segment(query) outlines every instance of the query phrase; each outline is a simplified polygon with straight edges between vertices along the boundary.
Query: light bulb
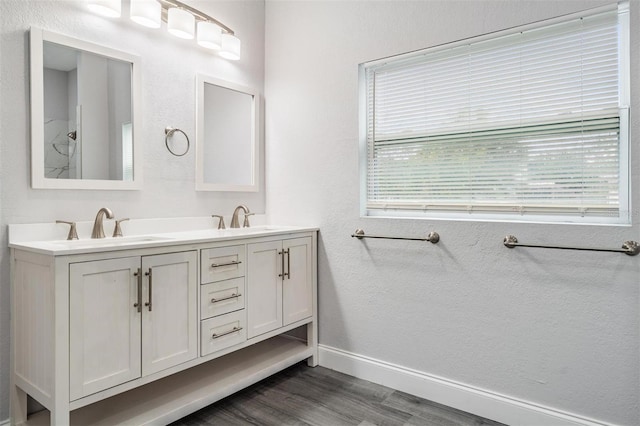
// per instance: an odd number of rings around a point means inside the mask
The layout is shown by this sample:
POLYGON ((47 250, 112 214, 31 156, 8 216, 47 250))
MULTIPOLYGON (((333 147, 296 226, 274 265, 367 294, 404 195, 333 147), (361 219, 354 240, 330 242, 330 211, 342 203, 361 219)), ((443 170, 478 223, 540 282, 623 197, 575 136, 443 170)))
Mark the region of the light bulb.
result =
POLYGON ((103 16, 107 17, 116 18, 121 16, 121 0, 92 0, 88 2, 87 7, 92 11, 103 16))
POLYGON ((222 47, 219 53, 223 58, 231 60, 239 60, 241 53, 241 43, 240 39, 231 34, 227 33, 222 33, 222 47))
POLYGON ((176 8, 170 8, 168 11, 168 20, 167 27, 169 32, 177 37, 185 39, 193 39, 194 35, 195 17, 190 13, 188 11, 176 8))
POLYGON ((131 0, 130 9, 130 18, 135 22, 146 27, 153 28, 159 28, 161 25, 161 4, 155 0, 131 0))
POLYGON ((217 50, 221 49, 222 39, 222 29, 217 25, 211 22, 205 21, 200 21, 197 25, 197 42, 199 45, 208 49, 217 50))

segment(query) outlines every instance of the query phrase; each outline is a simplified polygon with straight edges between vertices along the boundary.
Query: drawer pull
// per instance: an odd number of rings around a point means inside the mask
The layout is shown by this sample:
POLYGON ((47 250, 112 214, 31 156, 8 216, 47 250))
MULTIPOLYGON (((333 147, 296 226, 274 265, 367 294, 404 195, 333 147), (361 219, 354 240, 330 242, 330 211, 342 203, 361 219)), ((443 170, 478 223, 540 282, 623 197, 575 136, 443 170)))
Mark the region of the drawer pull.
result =
POLYGON ((235 294, 235 293, 231 295, 223 298, 218 299, 214 298, 211 299, 211 303, 215 303, 231 299, 240 297, 242 295, 240 294, 235 294))
POLYGON ((216 264, 214 263, 210 266, 213 268, 228 266, 237 265, 242 263, 242 261, 230 261, 232 262, 221 264, 216 264))
POLYGON ((235 327, 231 330, 220 334, 215 334, 215 332, 212 336, 212 339, 216 339, 233 333, 240 331, 244 328, 240 327, 235 327))

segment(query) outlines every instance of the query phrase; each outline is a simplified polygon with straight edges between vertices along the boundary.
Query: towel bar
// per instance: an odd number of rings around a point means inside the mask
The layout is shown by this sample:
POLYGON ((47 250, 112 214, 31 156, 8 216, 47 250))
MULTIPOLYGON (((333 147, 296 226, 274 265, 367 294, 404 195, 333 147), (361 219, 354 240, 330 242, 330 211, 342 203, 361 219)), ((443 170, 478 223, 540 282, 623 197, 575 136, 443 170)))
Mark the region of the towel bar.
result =
POLYGON ((537 244, 527 244, 519 243, 517 238, 512 235, 507 235, 503 241, 504 245, 509 248, 521 247, 540 248, 587 251, 610 252, 614 252, 623 253, 632 256, 638 255, 640 252, 640 245, 634 241, 626 241, 623 243, 621 248, 593 248, 581 247, 541 245, 537 244))
POLYGON ((386 236, 382 236, 366 235, 363 229, 357 229, 351 236, 359 239, 366 238, 386 239, 399 240, 424 241, 428 241, 434 244, 438 243, 440 239, 438 232, 430 232, 426 238, 399 237, 386 236))

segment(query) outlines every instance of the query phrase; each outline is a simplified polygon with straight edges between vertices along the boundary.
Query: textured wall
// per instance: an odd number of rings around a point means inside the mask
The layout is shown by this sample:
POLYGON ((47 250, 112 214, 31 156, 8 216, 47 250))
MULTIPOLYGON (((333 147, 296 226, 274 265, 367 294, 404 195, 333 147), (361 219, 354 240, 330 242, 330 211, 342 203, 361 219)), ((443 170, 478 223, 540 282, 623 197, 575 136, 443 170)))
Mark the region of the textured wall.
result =
MULTIPOLYGON (((8 223, 48 222, 57 219, 91 221, 100 207, 107 206, 119 217, 146 218, 155 217, 202 216, 214 213, 230 215, 237 204, 246 203, 254 212, 263 213, 265 208, 264 182, 258 194, 195 192, 195 74, 201 73, 253 87, 262 93, 264 85, 264 2, 260 0, 210 1, 186 1, 191 5, 217 18, 233 29, 242 41, 242 59, 238 62, 226 61, 198 47, 195 42, 177 39, 163 30, 149 30, 128 20, 128 1, 123 1, 123 18, 112 20, 89 13, 81 1, 0 0, 0 191, 0 247, 7 246, 6 227, 8 223), (143 144, 144 188, 140 191, 90 191, 34 190, 30 188, 29 143, 29 83, 28 28, 34 26, 139 55, 142 67, 142 138, 138 142, 143 144), (186 156, 178 158, 171 155, 164 146, 164 128, 169 125, 185 130, 192 140, 192 149, 186 156)), ((8 417, 9 339, 9 253, 8 248, 0 248, 0 422, 8 417)))
MULTIPOLYGON (((640 258, 614 254, 504 248, 501 239, 511 232, 522 241, 618 247, 626 239, 640 240, 638 208, 633 211, 634 227, 500 223, 496 222, 360 218, 359 211, 358 130, 358 63, 448 42, 609 3, 601 1, 351 1, 275 1, 266 4, 266 66, 267 214, 278 223, 314 223, 320 225, 319 270, 320 343, 521 399, 604 421, 628 425, 639 425, 639 298, 640 258), (413 242, 351 239, 349 235, 360 226, 370 234, 415 235, 437 230, 442 238, 438 246, 413 242)), ((632 112, 631 125, 633 202, 639 205, 640 82, 639 76, 640 1, 632 0, 632 112)))

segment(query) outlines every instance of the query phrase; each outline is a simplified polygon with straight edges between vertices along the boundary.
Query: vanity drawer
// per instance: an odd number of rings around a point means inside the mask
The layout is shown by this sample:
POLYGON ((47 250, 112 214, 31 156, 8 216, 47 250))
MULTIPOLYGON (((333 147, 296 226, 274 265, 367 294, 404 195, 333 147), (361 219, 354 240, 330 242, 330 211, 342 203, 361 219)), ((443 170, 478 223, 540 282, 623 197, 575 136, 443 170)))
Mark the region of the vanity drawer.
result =
POLYGON ((244 245, 238 245, 236 246, 228 246, 201 250, 201 283, 203 284, 245 276, 245 249, 244 245))
POLYGON ((201 357, 223 349, 242 343, 247 340, 246 323, 246 310, 241 310, 201 321, 201 357))
POLYGON ((202 285, 200 290, 201 298, 200 314, 201 320, 235 311, 245 308, 245 278, 241 277, 208 284, 202 285))

